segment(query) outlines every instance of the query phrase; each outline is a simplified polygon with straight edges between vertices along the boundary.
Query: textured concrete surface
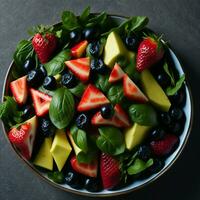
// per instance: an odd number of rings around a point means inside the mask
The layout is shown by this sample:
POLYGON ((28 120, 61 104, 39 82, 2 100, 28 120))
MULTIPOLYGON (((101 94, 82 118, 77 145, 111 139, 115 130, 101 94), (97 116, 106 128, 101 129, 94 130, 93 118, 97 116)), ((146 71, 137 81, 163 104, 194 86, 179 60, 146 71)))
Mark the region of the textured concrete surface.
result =
MULTIPOLYGON (((150 27, 159 32, 163 32, 166 39, 170 41, 181 60, 187 72, 188 79, 191 84, 194 98, 195 112, 194 124, 190 139, 182 155, 171 169, 162 177, 156 182, 150 185, 144 189, 116 199, 136 199, 173 200, 177 199, 186 200, 190 199, 195 200, 200 199, 200 164, 199 159, 200 151, 199 144, 200 138, 198 121, 200 118, 200 98, 198 85, 200 84, 200 68, 199 64, 200 52, 200 48, 199 44, 200 38, 200 1, 196 0, 191 1, 183 0, 181 1, 171 0, 102 0, 23 0, 0 0, 0 72, 1 76, 0 81, 0 93, 2 89, 3 80, 11 60, 16 45, 19 40, 24 38, 28 38, 27 29, 32 26, 38 24, 51 24, 59 21, 61 12, 65 9, 73 10, 78 15, 86 5, 91 5, 92 11, 96 12, 104 10, 110 13, 125 15, 147 15, 150 19, 150 27)), ((36 176, 30 170, 25 164, 18 160, 0 130, 0 200, 12 200, 16 199, 23 200, 39 200, 43 199, 54 200, 90 199, 66 193, 52 187, 36 176)))

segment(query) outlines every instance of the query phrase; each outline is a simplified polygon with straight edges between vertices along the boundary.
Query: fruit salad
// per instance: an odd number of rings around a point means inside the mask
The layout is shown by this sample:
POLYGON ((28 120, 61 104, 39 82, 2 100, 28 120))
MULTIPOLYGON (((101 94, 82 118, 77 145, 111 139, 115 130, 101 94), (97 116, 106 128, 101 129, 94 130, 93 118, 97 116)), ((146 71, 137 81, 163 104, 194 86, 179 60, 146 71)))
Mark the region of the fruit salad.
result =
POLYGON ((36 168, 44 173, 54 182, 58 184, 66 184, 75 189, 80 189, 84 188, 90 192, 98 192, 104 190, 113 190, 127 186, 137 180, 146 178, 160 171, 165 165, 166 158, 175 151, 179 144, 179 138, 183 131, 185 123, 185 114, 183 110, 185 102, 185 74, 180 76, 175 67, 170 53, 169 44, 159 35, 147 28, 148 18, 144 16, 136 16, 128 18, 119 25, 115 20, 104 12, 97 14, 91 14, 88 6, 79 17, 68 11, 63 11, 62 16, 62 22, 53 26, 38 25, 29 31, 32 35, 31 40, 23 40, 18 43, 14 56, 14 66, 11 72, 12 79, 9 83, 9 96, 4 96, 4 101, 0 106, 0 116, 6 129, 9 140, 22 157, 30 162, 36 168))

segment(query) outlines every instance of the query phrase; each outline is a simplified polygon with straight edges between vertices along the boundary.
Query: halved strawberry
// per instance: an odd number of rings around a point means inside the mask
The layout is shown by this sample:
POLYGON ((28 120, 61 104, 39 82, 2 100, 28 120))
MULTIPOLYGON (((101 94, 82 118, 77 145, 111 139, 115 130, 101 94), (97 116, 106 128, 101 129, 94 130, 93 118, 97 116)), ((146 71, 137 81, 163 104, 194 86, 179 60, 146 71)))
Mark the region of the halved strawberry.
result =
POLYGON ((119 166, 119 162, 115 159, 109 155, 104 153, 101 154, 100 165, 100 169, 102 181, 104 189, 107 189, 115 187, 120 182, 120 178, 121 174, 119 166))
POLYGON ((111 83, 115 82, 123 78, 124 74, 123 70, 121 68, 118 63, 115 63, 115 64, 109 77, 109 80, 107 80, 111 83))
POLYGON ((52 97, 51 97, 48 95, 44 93, 39 91, 32 88, 30 90, 33 101, 35 111, 37 116, 44 116, 47 112, 48 114, 50 104, 52 97))
POLYGON ((100 107, 103 105, 108 104, 109 102, 109 101, 103 93, 93 85, 91 84, 90 83, 84 92, 77 108, 78 111, 85 111, 100 107))
POLYGON ((13 128, 9 131, 8 136, 9 139, 11 143, 17 147, 21 153, 23 157, 27 158, 25 159, 30 159, 32 154, 33 149, 33 145, 35 138, 37 126, 37 119, 35 115, 34 117, 33 117, 25 122, 21 126, 17 128, 13 128))
POLYGON ((11 82, 10 84, 10 88, 13 95, 15 99, 18 104, 25 104, 26 101, 28 96, 28 90, 26 76, 24 76, 16 80, 11 82))
POLYGON ((79 163, 76 158, 75 156, 71 158, 70 162, 73 169, 77 172, 86 176, 93 177, 97 177, 98 166, 98 162, 96 161, 93 162, 89 164, 83 163, 79 163))
POLYGON ((82 56, 85 51, 88 44, 88 42, 89 41, 86 40, 82 41, 71 48, 71 53, 74 58, 78 58, 82 57, 82 56))
POLYGON ((86 58, 80 58, 72 60, 66 61, 65 63, 66 65, 73 74, 79 79, 84 82, 88 81, 90 72, 90 58, 88 57, 84 57, 86 58))
POLYGON ((124 94, 128 99, 137 101, 143 103, 147 102, 148 100, 148 99, 143 93, 131 79, 129 78, 127 74, 125 74, 123 78, 123 88, 124 94))
POLYGON ((119 104, 116 104, 114 108, 115 112, 112 118, 108 119, 104 119, 102 116, 100 111, 98 112, 92 117, 91 122, 94 125, 110 125, 121 128, 122 127, 126 127, 130 126, 130 123, 127 115, 124 111, 119 104))

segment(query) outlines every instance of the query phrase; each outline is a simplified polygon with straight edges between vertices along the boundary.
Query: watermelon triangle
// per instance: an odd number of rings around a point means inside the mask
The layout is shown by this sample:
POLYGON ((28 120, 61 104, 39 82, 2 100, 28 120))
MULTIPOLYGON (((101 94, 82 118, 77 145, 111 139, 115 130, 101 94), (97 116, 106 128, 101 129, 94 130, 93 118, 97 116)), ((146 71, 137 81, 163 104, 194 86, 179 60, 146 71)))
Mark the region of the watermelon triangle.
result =
POLYGON ((125 74, 121 68, 118 63, 115 63, 114 67, 113 68, 109 77, 109 82, 112 83, 122 79, 124 75, 125 74))

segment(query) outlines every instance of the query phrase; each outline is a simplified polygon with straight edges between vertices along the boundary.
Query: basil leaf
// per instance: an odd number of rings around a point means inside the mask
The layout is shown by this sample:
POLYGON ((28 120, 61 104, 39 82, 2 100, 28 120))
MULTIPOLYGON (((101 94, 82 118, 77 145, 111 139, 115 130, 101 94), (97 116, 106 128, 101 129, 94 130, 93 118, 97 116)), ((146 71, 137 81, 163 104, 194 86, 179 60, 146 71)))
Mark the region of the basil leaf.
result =
POLYGON ((134 16, 136 17, 132 17, 130 23, 129 28, 128 26, 129 32, 134 32, 142 30, 148 23, 149 21, 148 17, 144 16, 134 16))
POLYGON ((65 178, 63 172, 55 171, 53 172, 48 172, 47 174, 48 178, 55 182, 56 183, 57 183, 61 184, 65 182, 65 178))
POLYGON ((77 137, 76 142, 77 140, 77 145, 82 151, 86 153, 88 151, 88 147, 87 140, 86 132, 80 129, 79 129, 77 133, 77 137))
POLYGON ((154 126, 158 124, 157 114, 155 110, 151 105, 145 104, 135 104, 131 106, 130 105, 129 111, 129 115, 132 121, 141 125, 148 126, 154 126))
POLYGON ((106 12, 102 12, 98 15, 94 15, 94 17, 93 17, 88 20, 88 24, 85 26, 94 26, 98 24, 100 26, 104 28, 103 26, 105 25, 107 19, 107 15, 106 12))
POLYGON ((124 152, 125 151, 125 147, 124 138, 120 130, 114 127, 108 126, 106 127, 102 127, 98 129, 100 133, 100 136, 97 138, 96 143, 98 148, 103 152, 107 153, 111 155, 118 155, 124 152))
POLYGON ((64 88, 58 88, 55 92, 50 104, 49 115, 52 122, 58 129, 66 128, 71 121, 73 119, 75 107, 74 99, 72 95, 69 91, 68 89, 63 87, 64 88))
POLYGON ((64 62, 71 59, 71 52, 68 48, 67 50, 64 50, 57 54, 54 58, 44 65, 48 75, 52 75, 53 76, 63 71, 65 65, 64 62))
POLYGON ((70 88, 69 90, 71 93, 77 97, 81 97, 86 87, 86 85, 85 85, 81 82, 73 88, 70 88))
POLYGON ((55 91, 53 90, 48 90, 43 87, 43 85, 39 87, 38 90, 42 92, 51 96, 53 96, 55 91))
POLYGON ((83 23, 85 25, 87 22, 89 18, 90 14, 90 6, 89 6, 86 8, 85 9, 80 16, 79 19, 82 25, 83 23))
POLYGON ((175 86, 173 85, 175 85, 175 80, 173 72, 169 69, 167 62, 165 62, 163 67, 165 72, 166 72, 170 79, 171 83, 171 85, 175 86))
POLYGON ((62 23, 64 28, 71 31, 72 30, 80 27, 80 25, 79 25, 77 17, 74 15, 75 14, 69 11, 64 11, 62 14, 62 23))
POLYGON ((104 92, 107 92, 111 86, 112 85, 108 82, 109 78, 109 74, 105 75, 104 76, 102 75, 98 75, 98 76, 95 80, 95 86, 99 89, 104 92))
POLYGON ((90 152, 84 153, 86 152, 81 151, 76 157, 79 163, 91 163, 94 159, 95 161, 96 156, 97 156, 96 152, 90 152))
POLYGON ((176 83, 175 86, 171 86, 167 87, 166 92, 167 95, 169 96, 173 96, 182 86, 185 80, 185 74, 183 74, 176 83))
POLYGON ((139 173, 143 171, 149 167, 153 165, 153 159, 149 159, 146 163, 142 160, 140 159, 136 159, 133 164, 133 165, 130 166, 127 170, 129 175, 134 175, 139 173))
POLYGON ((119 84, 111 86, 107 93, 107 96, 108 98, 114 105, 119 103, 122 102, 122 101, 124 98, 123 88, 121 84, 119 84))

